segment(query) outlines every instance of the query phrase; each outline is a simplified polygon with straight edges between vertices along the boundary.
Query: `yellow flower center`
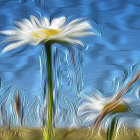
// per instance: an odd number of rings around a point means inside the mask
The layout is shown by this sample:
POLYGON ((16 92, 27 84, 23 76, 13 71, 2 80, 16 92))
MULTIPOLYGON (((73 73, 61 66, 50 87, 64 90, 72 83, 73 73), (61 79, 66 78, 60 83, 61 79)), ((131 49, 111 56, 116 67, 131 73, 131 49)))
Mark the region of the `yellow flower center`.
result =
POLYGON ((106 110, 108 114, 109 113, 117 113, 128 112, 129 111, 129 107, 125 104, 113 102, 114 103, 110 103, 106 105, 105 105, 103 110, 106 110))
POLYGON ((45 29, 47 30, 42 30, 34 32, 32 32, 32 36, 37 39, 47 38, 57 35, 62 31, 58 29, 57 30, 49 29, 45 29))

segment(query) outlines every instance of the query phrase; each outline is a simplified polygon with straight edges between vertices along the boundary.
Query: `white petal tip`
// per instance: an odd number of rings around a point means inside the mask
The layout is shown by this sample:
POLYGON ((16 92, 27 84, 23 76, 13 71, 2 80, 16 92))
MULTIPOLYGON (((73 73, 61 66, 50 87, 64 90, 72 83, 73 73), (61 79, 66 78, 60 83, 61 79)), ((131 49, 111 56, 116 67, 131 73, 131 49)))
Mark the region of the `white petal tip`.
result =
POLYGON ((84 45, 81 41, 77 40, 72 40, 74 41, 70 42, 78 45, 84 47, 84 45))
POLYGON ((101 36, 101 33, 93 32, 86 32, 88 33, 84 35, 87 36, 96 36, 94 35, 98 36, 101 36))
POLYGON ((8 49, 4 48, 1 53, 2 54, 6 53, 7 51, 8 53, 8 49))
MULTIPOLYGON (((84 44, 80 41, 78 42, 73 42, 73 43, 82 47, 84 47, 84 44)), ((71 41, 71 43, 72 43, 72 42, 71 41)))
POLYGON ((0 31, 0 34, 5 34, 5 31, 0 31))
POLYGON ((84 44, 82 42, 78 42, 80 43, 76 43, 79 45, 83 47, 84 47, 84 44))
POLYGON ((20 47, 20 46, 25 44, 25 42, 23 41, 19 41, 21 42, 18 42, 10 44, 3 49, 2 52, 3 53, 5 53, 6 52, 14 49, 20 47))
POLYGON ((87 33, 87 35, 85 33, 85 36, 93 36, 96 35, 98 36, 98 34, 94 32, 91 32, 87 33))
POLYGON ((0 31, 0 34, 7 35, 11 35, 15 32, 11 30, 3 30, 5 31, 0 31))
POLYGON ((1 53, 2 54, 6 53, 5 49, 4 51, 3 49, 1 53))

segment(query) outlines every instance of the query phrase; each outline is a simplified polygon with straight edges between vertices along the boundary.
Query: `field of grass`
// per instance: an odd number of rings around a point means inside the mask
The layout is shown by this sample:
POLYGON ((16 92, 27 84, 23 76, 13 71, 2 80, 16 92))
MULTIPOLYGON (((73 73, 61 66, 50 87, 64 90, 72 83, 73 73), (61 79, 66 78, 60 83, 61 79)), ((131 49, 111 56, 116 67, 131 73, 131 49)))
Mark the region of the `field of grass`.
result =
MULTIPOLYGON (((10 128, 12 129, 4 128, 0 128, 0 140, 43 140, 43 131, 42 129, 34 128, 33 129, 29 128, 10 128)), ((55 136, 50 140, 88 140, 89 133, 89 129, 85 128, 77 129, 62 129, 59 128, 55 129, 55 136)), ((140 129, 126 128, 121 128, 118 132, 117 136, 114 135, 114 140, 140 140, 140 129)), ((107 136, 106 135, 106 131, 102 129, 101 129, 96 137, 95 137, 91 140, 106 140, 107 136)))

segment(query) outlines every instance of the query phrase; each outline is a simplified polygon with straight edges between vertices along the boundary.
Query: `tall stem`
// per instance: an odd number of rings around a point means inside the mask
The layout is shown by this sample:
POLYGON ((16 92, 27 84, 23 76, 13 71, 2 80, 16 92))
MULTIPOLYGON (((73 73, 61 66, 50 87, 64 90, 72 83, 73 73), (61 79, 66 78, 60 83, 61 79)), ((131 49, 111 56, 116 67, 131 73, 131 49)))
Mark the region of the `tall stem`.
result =
POLYGON ((52 125, 53 109, 53 87, 52 72, 52 56, 51 47, 51 43, 49 42, 48 41, 45 45, 45 49, 47 60, 47 64, 46 62, 47 67, 48 81, 48 107, 47 118, 46 127, 45 134, 46 132, 45 139, 46 140, 50 140, 50 139, 52 132, 52 125))

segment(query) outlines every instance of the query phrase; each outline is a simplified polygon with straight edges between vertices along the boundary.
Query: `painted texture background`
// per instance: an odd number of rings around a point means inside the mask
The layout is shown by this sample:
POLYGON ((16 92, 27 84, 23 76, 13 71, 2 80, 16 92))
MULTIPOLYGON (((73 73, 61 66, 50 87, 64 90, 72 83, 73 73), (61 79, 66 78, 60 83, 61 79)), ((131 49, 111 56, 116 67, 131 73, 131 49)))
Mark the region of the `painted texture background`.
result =
MULTIPOLYGON (((54 97, 55 105, 55 112, 54 121, 56 127, 69 127, 79 125, 87 125, 85 124, 79 124, 75 113, 79 96, 85 94, 91 95, 94 90, 97 90, 103 94, 103 96, 108 96, 115 93, 116 83, 115 79, 119 77, 118 82, 121 82, 121 78, 130 77, 130 78, 138 71, 140 67, 139 63, 140 59, 140 4, 139 0, 94 0, 31 0, 0 0, 0 30, 11 29, 13 28, 14 21, 20 20, 23 18, 29 18, 31 14, 38 17, 46 16, 52 18, 60 16, 67 16, 69 20, 71 20, 77 17, 86 18, 90 21, 101 36, 96 36, 85 38, 86 42, 83 40, 85 47, 81 48, 75 46, 75 49, 67 49, 63 46, 55 44, 53 48, 54 69, 55 99, 54 97), (123 71, 127 68, 128 73, 123 71)), ((42 46, 34 47, 27 45, 1 55, 0 56, 0 76, 1 80, 0 101, 0 105, 5 107, 4 109, 6 113, 6 122, 9 122, 13 125, 18 125, 17 117, 13 108, 14 97, 17 90, 20 90, 20 95, 22 103, 23 112, 23 126, 37 126, 39 127, 44 125, 45 119, 42 114, 46 102, 44 97, 47 93, 44 91, 45 87, 45 79, 43 78, 45 73, 44 64, 44 55, 42 46), (12 85, 10 89, 8 85, 12 85)), ((133 99, 137 98, 131 93, 137 89, 139 93, 138 87, 139 83, 138 82, 126 96, 131 96, 133 99)), ((138 127, 140 126, 138 117, 132 124, 138 127)), ((2 43, 0 46, 1 51, 7 43, 2 43)), ((0 125, 4 125, 1 117, 0 119, 0 125)), ((2 42, 5 36, 1 36, 0 41, 2 42)))

